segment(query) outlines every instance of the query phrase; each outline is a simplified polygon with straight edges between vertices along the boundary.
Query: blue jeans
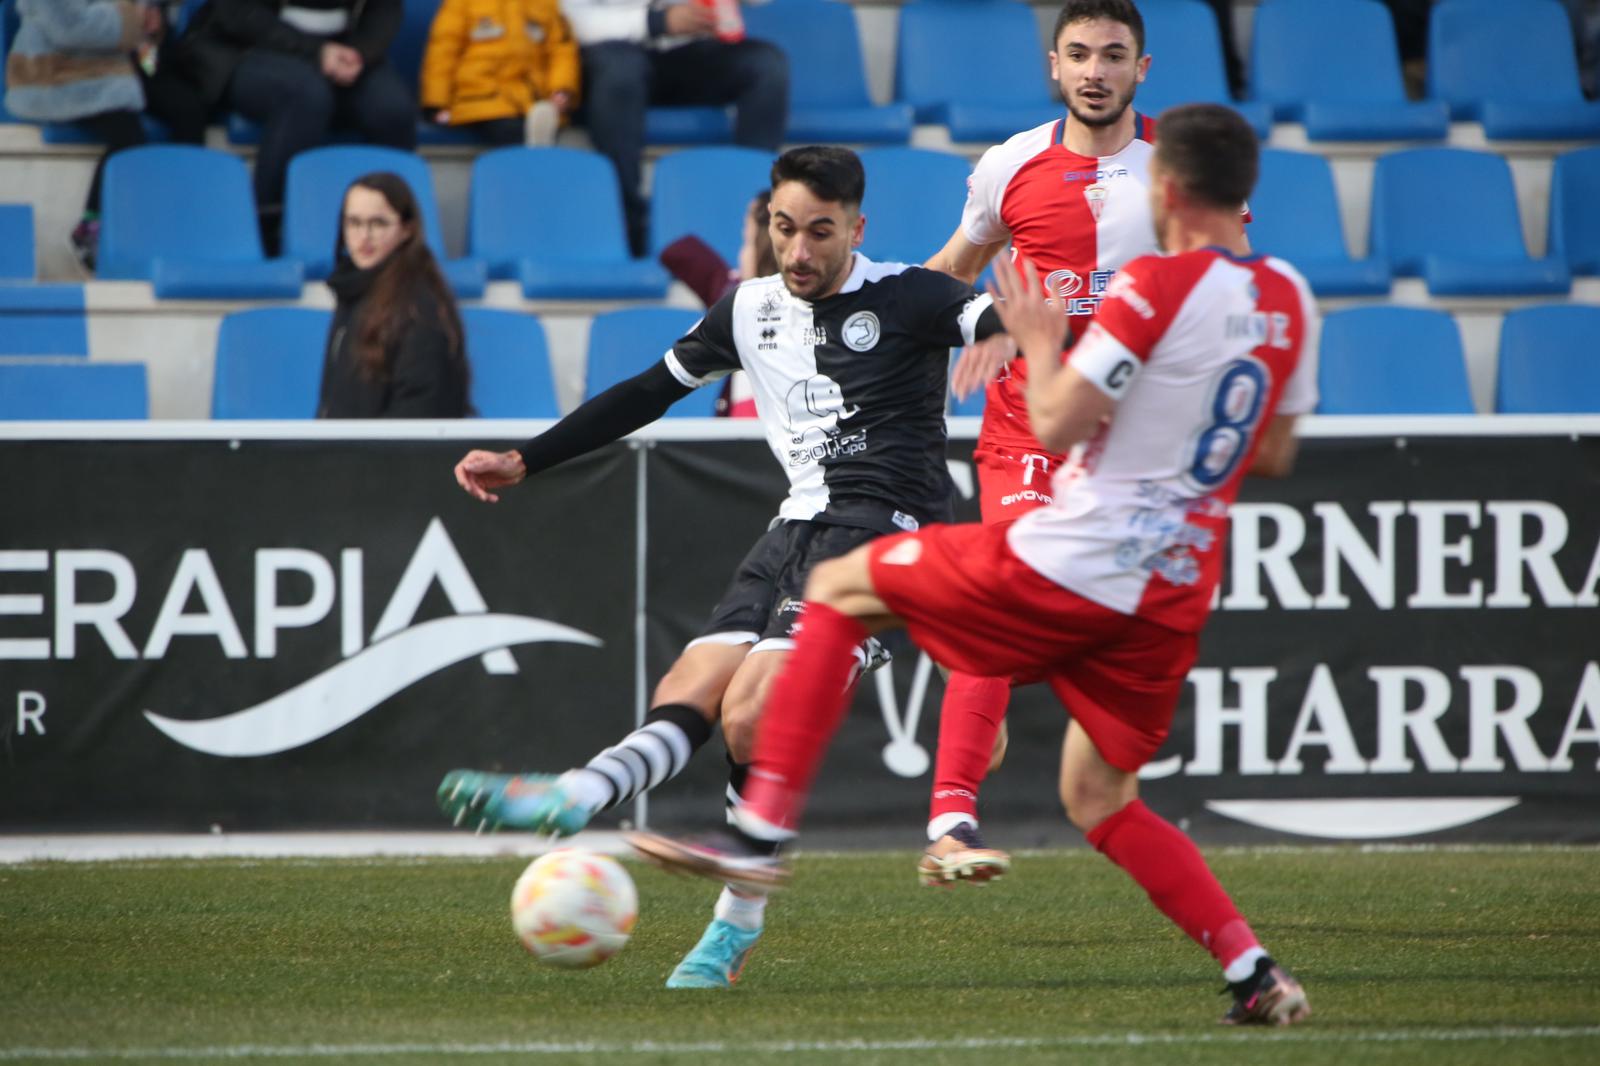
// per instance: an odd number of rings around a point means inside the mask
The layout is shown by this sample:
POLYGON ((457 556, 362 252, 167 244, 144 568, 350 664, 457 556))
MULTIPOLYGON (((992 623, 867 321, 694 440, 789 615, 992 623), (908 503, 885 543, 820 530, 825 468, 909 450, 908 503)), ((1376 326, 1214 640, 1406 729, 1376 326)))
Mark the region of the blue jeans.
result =
POLYGON ((748 39, 732 44, 705 37, 662 52, 624 41, 605 42, 582 49, 585 119, 594 146, 612 161, 619 180, 628 237, 634 256, 646 254, 649 210, 640 190, 646 109, 651 106, 712 106, 732 104, 735 108, 734 141, 740 145, 775 151, 782 142, 788 118, 789 71, 785 54, 767 42, 748 39))

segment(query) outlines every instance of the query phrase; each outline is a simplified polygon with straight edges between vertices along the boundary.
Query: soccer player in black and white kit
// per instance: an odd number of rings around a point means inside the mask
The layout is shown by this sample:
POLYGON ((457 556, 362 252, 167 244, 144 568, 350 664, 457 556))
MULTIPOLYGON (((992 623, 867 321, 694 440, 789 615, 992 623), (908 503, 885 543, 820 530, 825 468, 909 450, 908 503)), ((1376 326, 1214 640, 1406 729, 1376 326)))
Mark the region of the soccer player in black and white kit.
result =
MULTIPOLYGON (((459 823, 571 834, 583 828, 595 812, 620 805, 678 773, 720 719, 731 762, 730 799, 739 795, 764 697, 787 656, 809 569, 877 537, 951 519, 951 485, 944 456, 947 351, 1002 331, 990 297, 945 274, 913 266, 875 263, 856 252, 864 233, 864 173, 856 154, 841 148, 811 147, 789 150, 772 167, 771 235, 780 273, 747 281, 725 297, 653 367, 584 404, 546 432, 513 452, 470 451, 454 471, 464 490, 492 503, 495 490, 622 437, 659 417, 686 393, 741 368, 748 373, 770 447, 787 472, 791 487, 773 523, 740 564, 701 635, 690 643, 658 685, 646 723, 582 767, 560 774, 503 775, 461 770, 447 774, 439 789, 440 806, 459 823)), ((704 936, 668 979, 668 988, 726 988, 736 979, 763 926, 764 895, 726 887, 704 936)), ((866 669, 873 651, 862 648, 857 661, 866 669)))

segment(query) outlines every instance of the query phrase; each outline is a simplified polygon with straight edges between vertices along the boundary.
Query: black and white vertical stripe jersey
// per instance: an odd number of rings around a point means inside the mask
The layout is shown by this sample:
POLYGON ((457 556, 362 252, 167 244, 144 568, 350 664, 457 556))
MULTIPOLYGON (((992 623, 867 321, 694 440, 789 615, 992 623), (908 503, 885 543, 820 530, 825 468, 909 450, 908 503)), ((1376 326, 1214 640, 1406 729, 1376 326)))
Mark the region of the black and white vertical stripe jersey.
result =
POLYGON ((746 281, 715 304, 700 323, 666 354, 667 369, 685 387, 699 387, 741 368, 748 373, 769 444, 787 473, 791 489, 779 512, 783 519, 814 519, 890 532, 949 517, 951 485, 946 465, 945 404, 949 349, 1001 331, 989 296, 946 274, 900 263, 876 263, 856 253, 848 278, 838 293, 812 303, 790 294, 779 275, 746 281))

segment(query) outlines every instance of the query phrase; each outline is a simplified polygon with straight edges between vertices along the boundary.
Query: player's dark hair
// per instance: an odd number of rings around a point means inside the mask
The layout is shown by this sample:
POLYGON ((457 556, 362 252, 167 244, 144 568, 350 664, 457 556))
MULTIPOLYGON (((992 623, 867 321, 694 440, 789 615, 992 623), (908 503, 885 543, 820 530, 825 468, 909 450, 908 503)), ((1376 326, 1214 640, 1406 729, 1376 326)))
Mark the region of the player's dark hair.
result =
POLYGON ((1248 198, 1257 180, 1259 164, 1259 142, 1253 129, 1239 113, 1225 106, 1213 104, 1189 104, 1168 109, 1158 118, 1155 154, 1156 163, 1190 195, 1211 206, 1238 209, 1248 198))
POLYGON ((806 146, 792 149, 782 154, 775 162, 771 171, 771 184, 774 191, 782 182, 799 181, 815 196, 821 200, 859 208, 865 192, 865 173, 858 156, 852 150, 830 146, 806 146))
POLYGON ((1082 20, 1106 19, 1122 23, 1128 27, 1134 38, 1138 54, 1143 56, 1145 41, 1145 29, 1142 16, 1132 0, 1067 0, 1058 13, 1050 43, 1052 51, 1058 46, 1062 32, 1069 24, 1082 20))

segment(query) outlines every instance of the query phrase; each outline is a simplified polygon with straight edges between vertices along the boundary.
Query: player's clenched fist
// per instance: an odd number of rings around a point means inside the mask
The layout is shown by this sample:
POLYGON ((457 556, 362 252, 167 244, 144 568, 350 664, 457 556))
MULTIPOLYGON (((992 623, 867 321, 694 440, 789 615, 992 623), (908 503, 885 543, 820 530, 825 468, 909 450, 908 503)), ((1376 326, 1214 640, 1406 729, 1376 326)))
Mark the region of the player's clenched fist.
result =
POLYGON ((527 474, 520 451, 493 452, 482 450, 472 450, 455 466, 455 479, 464 490, 481 501, 494 503, 499 501, 499 497, 490 491, 519 483, 527 474))

